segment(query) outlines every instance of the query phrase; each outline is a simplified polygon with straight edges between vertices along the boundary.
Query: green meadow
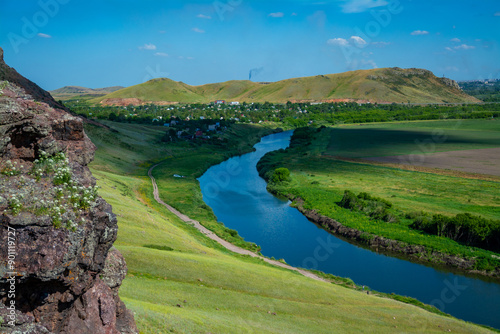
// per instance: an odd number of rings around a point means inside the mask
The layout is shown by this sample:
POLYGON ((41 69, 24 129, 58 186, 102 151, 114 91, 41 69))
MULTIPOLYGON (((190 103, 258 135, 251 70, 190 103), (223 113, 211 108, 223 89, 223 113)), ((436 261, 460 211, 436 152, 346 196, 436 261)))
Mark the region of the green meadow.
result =
POLYGON ((412 154, 422 154, 451 151, 500 147, 500 120, 458 120, 430 121, 422 121, 394 123, 379 123, 368 125, 353 125, 336 127, 329 130, 329 138, 322 138, 326 147, 324 153, 328 155, 355 158, 373 157, 412 154))
POLYGON ((97 147, 95 162, 91 164, 91 170, 101 188, 99 192, 113 207, 118 219, 119 231, 115 245, 125 257, 129 271, 120 290, 120 296, 133 312, 141 333, 386 333, 390 332, 427 333, 450 331, 456 333, 488 333, 487 329, 449 317, 434 314, 417 307, 333 284, 313 280, 291 271, 271 266, 260 260, 233 254, 223 248, 180 220, 153 200, 151 183, 146 173, 151 165, 161 162, 154 173, 159 185, 162 199, 213 229, 220 235, 237 243, 245 244, 236 235, 217 223, 210 209, 201 202, 201 195, 196 178, 210 165, 221 161, 234 154, 245 152, 258 140, 258 136, 269 133, 270 129, 241 126, 232 129, 226 135, 230 139, 228 147, 203 144, 177 143, 161 143, 160 139, 165 130, 161 128, 117 123, 108 123, 116 132, 89 125, 85 129, 97 147), (185 176, 185 178, 173 178, 173 173, 185 176))

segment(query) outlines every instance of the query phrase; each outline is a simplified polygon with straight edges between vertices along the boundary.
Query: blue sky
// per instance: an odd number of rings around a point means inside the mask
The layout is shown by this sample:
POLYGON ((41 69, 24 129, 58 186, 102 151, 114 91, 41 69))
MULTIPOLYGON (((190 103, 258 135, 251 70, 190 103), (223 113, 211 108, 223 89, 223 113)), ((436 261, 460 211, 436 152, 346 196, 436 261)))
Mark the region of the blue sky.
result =
POLYGON ((4 49, 6 62, 25 76, 49 91, 69 84, 95 88, 118 85, 131 86, 160 76, 194 85, 231 80, 247 80, 251 71, 253 81, 275 81, 295 77, 344 72, 350 70, 399 66, 424 68, 456 80, 500 78, 500 1, 496 0, 329 0, 307 1, 303 0, 281 1, 218 0, 214 1, 133 0, 0 0, 0 46, 4 49))

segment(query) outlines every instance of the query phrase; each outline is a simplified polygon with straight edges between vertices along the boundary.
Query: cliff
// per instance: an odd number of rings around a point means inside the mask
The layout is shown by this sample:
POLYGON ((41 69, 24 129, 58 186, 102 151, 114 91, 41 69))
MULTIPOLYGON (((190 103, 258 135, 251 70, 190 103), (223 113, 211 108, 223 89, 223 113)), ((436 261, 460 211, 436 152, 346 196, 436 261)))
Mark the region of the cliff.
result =
POLYGON ((138 333, 133 317, 118 296, 118 290, 126 273, 125 261, 119 252, 111 248, 117 236, 117 222, 110 205, 98 196, 95 181, 87 166, 93 159, 95 147, 84 132, 82 120, 71 115, 46 92, 5 64, 3 60, 3 50, 0 49, 0 292, 0 333, 138 333))

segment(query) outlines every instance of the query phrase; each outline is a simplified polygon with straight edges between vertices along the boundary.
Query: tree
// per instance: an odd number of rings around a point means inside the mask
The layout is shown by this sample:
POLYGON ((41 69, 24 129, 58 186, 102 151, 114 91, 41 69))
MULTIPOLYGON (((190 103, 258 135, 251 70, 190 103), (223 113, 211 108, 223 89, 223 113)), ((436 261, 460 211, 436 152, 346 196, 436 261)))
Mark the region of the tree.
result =
POLYGON ((275 183, 279 183, 290 180, 290 171, 286 168, 277 168, 273 173, 271 177, 271 182, 275 183))
POLYGON ((114 112, 113 112, 109 114, 108 119, 111 121, 116 121, 118 117, 114 112))

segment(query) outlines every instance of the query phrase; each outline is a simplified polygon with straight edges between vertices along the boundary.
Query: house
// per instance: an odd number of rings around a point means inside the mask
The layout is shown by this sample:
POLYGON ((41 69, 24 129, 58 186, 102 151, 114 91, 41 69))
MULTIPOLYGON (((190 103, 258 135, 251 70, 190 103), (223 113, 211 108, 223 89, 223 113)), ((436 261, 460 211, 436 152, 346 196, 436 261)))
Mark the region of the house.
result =
POLYGON ((225 104, 226 103, 225 100, 217 100, 213 103, 216 105, 225 104))
POLYGON ((198 138, 203 136, 203 132, 201 130, 197 130, 195 133, 195 136, 198 138))
POLYGON ((170 124, 168 123, 164 123, 164 127, 170 127, 170 124))
POLYGON ((199 118, 200 120, 204 120, 206 118, 204 116, 200 116, 199 118))
POLYGON ((174 126, 177 125, 177 121, 173 120, 170 122, 170 126, 174 126))
POLYGON ((239 106, 240 104, 240 102, 236 101, 234 101, 230 103, 230 105, 235 106, 239 106))
POLYGON ((215 124, 213 125, 209 125, 208 128, 209 131, 215 131, 217 127, 215 124))

